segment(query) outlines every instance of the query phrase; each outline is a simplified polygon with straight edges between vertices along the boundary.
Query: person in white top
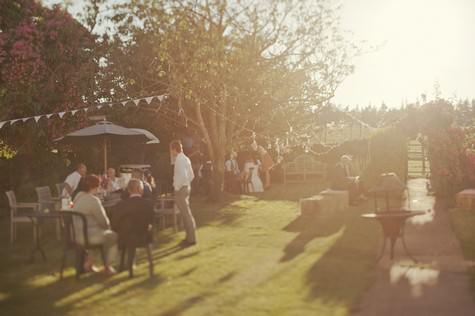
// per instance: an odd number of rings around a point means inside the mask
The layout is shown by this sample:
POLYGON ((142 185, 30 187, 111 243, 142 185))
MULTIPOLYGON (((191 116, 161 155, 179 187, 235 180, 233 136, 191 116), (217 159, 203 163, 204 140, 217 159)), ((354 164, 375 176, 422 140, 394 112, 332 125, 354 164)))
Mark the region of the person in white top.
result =
POLYGON ((240 172, 236 157, 236 152, 232 151, 227 157, 225 164, 225 178, 224 176, 225 181, 224 186, 226 191, 237 194, 241 193, 240 192, 240 185, 239 178, 240 172))
POLYGON ((116 170, 113 168, 108 168, 106 176, 104 177, 103 184, 104 188, 108 194, 109 193, 119 191, 121 188, 119 181, 119 178, 116 177, 116 170))
POLYGON ((76 170, 66 177, 65 181, 64 182, 65 186, 62 193, 62 196, 66 197, 70 197, 74 194, 73 193, 77 188, 81 179, 81 178, 85 176, 87 172, 87 168, 85 164, 81 163, 80 162, 77 166, 76 170))
POLYGON ((259 193, 264 192, 264 189, 262 181, 259 175, 260 166, 260 162, 254 159, 251 154, 249 154, 244 165, 244 173, 247 180, 245 184, 246 188, 244 189, 249 193, 259 193))
POLYGON ((194 174, 190 160, 183 152, 181 141, 177 140, 173 140, 170 144, 170 151, 172 162, 174 165, 174 171, 173 184, 175 192, 175 203, 182 215, 184 227, 186 232, 186 238, 182 242, 182 246, 190 246, 196 244, 196 224, 190 208, 189 201, 191 187, 191 183, 194 178, 194 174))

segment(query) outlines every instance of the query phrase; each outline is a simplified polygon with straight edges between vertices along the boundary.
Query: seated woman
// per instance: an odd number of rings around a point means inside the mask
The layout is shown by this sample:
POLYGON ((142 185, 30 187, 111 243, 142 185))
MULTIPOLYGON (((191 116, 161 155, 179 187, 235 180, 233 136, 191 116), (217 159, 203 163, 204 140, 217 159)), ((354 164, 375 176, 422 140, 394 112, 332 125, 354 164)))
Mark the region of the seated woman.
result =
MULTIPOLYGON (((82 186, 82 191, 77 193, 74 199, 74 205, 72 210, 83 214, 86 216, 88 228, 88 239, 91 244, 103 244, 106 251, 105 270, 106 274, 113 274, 115 271, 111 264, 116 262, 117 256, 117 234, 110 229, 110 222, 103 207, 99 198, 95 196, 100 186, 100 179, 94 175, 88 175, 83 179, 82 186)), ((76 234, 79 243, 85 243, 82 239, 82 229, 81 225, 74 222, 76 234)), ((93 266, 90 262, 89 265, 93 266)))
POLYGON ((263 185, 262 181, 259 176, 259 170, 260 166, 250 153, 244 165, 244 174, 246 179, 243 184, 248 187, 244 188, 250 193, 259 193, 264 191, 263 185))

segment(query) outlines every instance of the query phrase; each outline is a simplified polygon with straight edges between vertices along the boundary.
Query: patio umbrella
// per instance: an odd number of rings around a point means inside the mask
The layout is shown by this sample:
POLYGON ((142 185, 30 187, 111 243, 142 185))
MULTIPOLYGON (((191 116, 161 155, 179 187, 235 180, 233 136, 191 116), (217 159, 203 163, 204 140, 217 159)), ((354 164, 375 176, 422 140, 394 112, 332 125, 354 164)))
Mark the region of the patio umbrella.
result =
MULTIPOLYGON (((103 146, 104 156, 104 170, 107 171, 107 143, 119 141, 121 142, 128 141, 136 143, 145 143, 150 141, 150 136, 145 135, 145 133, 132 129, 120 126, 107 121, 102 121, 91 126, 75 131, 55 140, 57 142, 73 144, 79 144, 87 142, 92 142, 101 144, 103 146)), ((154 137, 150 132, 143 130, 154 137)))
POLYGON ((148 144, 159 144, 160 142, 158 138, 149 131, 148 131, 144 129, 134 128, 130 128, 131 130, 136 131, 145 135, 148 139, 149 140, 145 143, 148 144))

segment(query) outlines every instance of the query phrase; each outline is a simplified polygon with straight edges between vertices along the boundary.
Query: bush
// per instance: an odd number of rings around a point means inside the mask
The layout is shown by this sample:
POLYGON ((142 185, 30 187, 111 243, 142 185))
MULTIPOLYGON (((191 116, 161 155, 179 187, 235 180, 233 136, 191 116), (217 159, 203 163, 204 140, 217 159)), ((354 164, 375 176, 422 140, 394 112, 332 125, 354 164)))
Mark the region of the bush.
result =
POLYGON ((369 162, 362 174, 361 178, 369 189, 370 188, 377 184, 381 173, 395 172, 404 183, 406 179, 407 159, 407 137, 401 129, 397 127, 390 127, 374 134, 369 141, 369 162))

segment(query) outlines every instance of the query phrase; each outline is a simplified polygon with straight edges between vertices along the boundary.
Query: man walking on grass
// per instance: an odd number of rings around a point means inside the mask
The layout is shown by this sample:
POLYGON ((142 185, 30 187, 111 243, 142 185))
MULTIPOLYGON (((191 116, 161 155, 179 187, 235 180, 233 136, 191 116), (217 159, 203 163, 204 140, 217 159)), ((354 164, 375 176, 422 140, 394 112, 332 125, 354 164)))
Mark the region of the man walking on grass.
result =
POLYGON ((195 221, 190 209, 189 200, 191 187, 191 183, 194 178, 194 174, 190 160, 183 152, 181 141, 177 140, 173 140, 170 144, 170 152, 172 160, 172 164, 174 164, 174 173, 173 184, 175 192, 175 203, 181 213, 186 234, 186 238, 182 242, 182 246, 190 246, 196 244, 196 235, 195 231, 196 227, 195 221))

